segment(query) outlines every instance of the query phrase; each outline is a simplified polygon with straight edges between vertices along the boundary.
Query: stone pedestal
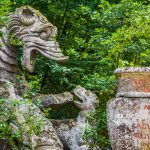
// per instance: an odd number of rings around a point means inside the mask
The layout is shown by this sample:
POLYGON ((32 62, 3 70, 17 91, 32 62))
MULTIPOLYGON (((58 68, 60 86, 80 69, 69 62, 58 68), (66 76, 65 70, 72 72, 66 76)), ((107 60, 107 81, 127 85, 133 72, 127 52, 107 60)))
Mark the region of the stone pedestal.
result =
POLYGON ((115 98, 109 101, 107 105, 107 110, 108 126, 109 134, 111 145, 113 150, 149 150, 150 148, 150 68, 127 68, 123 69, 117 69, 115 72, 116 76, 118 80, 118 87, 117 98, 115 98))

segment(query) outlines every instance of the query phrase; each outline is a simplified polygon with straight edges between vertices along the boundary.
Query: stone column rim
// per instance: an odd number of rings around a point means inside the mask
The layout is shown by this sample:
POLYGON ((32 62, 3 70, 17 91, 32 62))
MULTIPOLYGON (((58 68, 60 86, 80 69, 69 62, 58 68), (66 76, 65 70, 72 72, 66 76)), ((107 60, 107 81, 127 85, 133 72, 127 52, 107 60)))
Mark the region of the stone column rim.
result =
POLYGON ((127 67, 123 68, 117 68, 114 72, 114 74, 118 74, 127 73, 150 73, 150 67, 127 67))

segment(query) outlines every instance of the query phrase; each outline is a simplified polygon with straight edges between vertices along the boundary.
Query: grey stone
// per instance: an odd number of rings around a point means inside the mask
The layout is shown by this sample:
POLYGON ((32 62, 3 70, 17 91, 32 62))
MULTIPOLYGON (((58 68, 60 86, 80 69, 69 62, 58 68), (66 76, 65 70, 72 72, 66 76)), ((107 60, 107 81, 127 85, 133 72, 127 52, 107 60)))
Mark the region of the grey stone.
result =
POLYGON ((38 99, 40 101, 41 105, 41 107, 48 107, 52 105, 60 105, 65 104, 71 102, 73 102, 73 95, 69 92, 63 92, 65 93, 57 94, 39 94, 34 98, 33 99, 33 100, 35 103, 38 99))
POLYGON ((40 98, 45 101, 47 101, 47 97, 46 99, 44 98, 48 96, 48 99, 52 102, 48 102, 45 106, 44 104, 43 107, 53 105, 53 103, 56 105, 61 105, 62 103, 66 103, 71 101, 76 104, 74 105, 81 110, 80 111, 76 119, 71 119, 55 120, 51 120, 52 123, 57 133, 57 134, 62 142, 65 150, 88 150, 88 143, 89 145, 90 141, 85 141, 82 136, 84 133, 85 129, 89 124, 86 118, 87 113, 94 110, 97 99, 97 97, 95 94, 88 90, 80 86, 78 86, 74 89, 73 94, 69 93, 60 94, 59 96, 60 99, 57 100, 58 96, 57 94, 52 96, 44 95, 43 94, 43 99, 41 94, 40 97, 40 98), (74 101, 72 95, 74 94, 78 100, 74 101))
POLYGON ((118 88, 116 98, 110 100, 107 104, 107 120, 109 135, 110 140, 112 149, 115 150, 146 150, 150 149, 150 67, 129 67, 127 68, 121 68, 116 70, 115 73, 118 80, 118 88))

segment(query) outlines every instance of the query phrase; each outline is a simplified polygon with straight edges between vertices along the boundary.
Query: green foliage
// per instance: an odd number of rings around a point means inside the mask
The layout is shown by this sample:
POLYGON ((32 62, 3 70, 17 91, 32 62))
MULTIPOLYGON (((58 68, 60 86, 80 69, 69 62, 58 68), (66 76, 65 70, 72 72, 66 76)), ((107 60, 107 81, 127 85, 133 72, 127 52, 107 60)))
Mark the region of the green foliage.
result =
POLYGON ((107 149, 107 150, 111 149, 110 143, 108 137, 108 133, 106 131, 107 122, 106 119, 106 114, 105 110, 96 109, 98 110, 90 112, 87 116, 87 118, 90 123, 89 127, 88 125, 85 131, 84 138, 85 140, 90 141, 91 141, 89 147, 90 145, 90 149, 99 149, 99 148, 103 149, 107 149), (93 119, 94 118, 96 119, 93 119))
POLYGON ((13 35, 9 35, 10 44, 14 46, 22 46, 23 44, 23 42, 16 37, 16 36, 12 34, 13 35))
POLYGON ((11 147, 14 150, 25 148, 32 149, 33 141, 31 141, 31 135, 35 134, 38 135, 43 125, 43 121, 33 113, 35 113, 34 107, 32 105, 32 101, 30 100, 25 99, 19 100, 15 100, 9 101, 5 99, 0 99, 0 139, 6 139, 8 143, 11 147), (28 107, 28 113, 26 113, 22 112, 19 108, 23 105, 27 105, 25 106, 28 107), (17 116, 21 115, 25 118, 20 122, 17 116), (17 109, 17 113, 16 111, 17 109))
POLYGON ((0 18, 0 25, 2 24, 5 25, 3 24, 7 17, 5 16, 10 12, 11 8, 11 7, 13 3, 9 0, 1 0, 0 3, 0 15, 1 13, 0 18))
POLYGON ((76 119, 80 110, 77 108, 76 107, 73 103, 70 103, 62 105, 58 107, 53 106, 55 107, 51 109, 49 114, 47 117, 53 119, 76 119))

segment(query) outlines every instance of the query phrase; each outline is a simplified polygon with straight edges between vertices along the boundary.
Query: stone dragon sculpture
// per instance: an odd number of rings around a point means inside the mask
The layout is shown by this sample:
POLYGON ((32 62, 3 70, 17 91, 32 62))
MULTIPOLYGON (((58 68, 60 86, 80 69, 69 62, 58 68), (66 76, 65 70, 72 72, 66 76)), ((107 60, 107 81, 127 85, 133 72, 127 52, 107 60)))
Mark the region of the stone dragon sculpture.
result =
MULTIPOLYGON (((61 62, 66 60, 69 58, 63 55, 60 49, 58 43, 54 39, 57 33, 57 28, 50 23, 48 21, 42 14, 29 6, 25 6, 17 9, 16 11, 12 13, 8 16, 8 20, 5 27, 1 28, 0 31, 4 34, 0 38, 0 97, 2 98, 9 99, 13 100, 18 98, 15 93, 14 89, 13 84, 7 84, 15 82, 15 76, 17 69, 17 46, 12 45, 11 41, 14 37, 22 42, 23 48, 22 66, 30 72, 34 72, 34 68, 35 60, 37 52, 38 52, 48 58, 54 60, 61 62)), ((63 146, 50 122, 43 116, 41 111, 35 106, 32 106, 36 108, 36 116, 43 118, 44 126, 40 132, 40 135, 33 135, 31 140, 33 140, 36 144, 31 148, 38 150, 62 150, 63 146)), ((21 124, 23 121, 23 117, 16 108, 15 113, 21 124)), ((23 111, 28 110, 28 106, 24 105, 25 106, 20 106, 23 111)))
POLYGON ((7 80, 14 81, 17 68, 17 51, 16 47, 11 44, 11 38, 14 37, 22 41, 23 45, 23 51, 22 66, 26 68, 29 72, 33 72, 34 71, 34 67, 36 55, 37 51, 38 52, 48 58, 54 60, 61 62, 62 61, 66 61, 67 57, 63 55, 60 49, 58 44, 54 39, 56 36, 57 32, 57 28, 50 23, 48 21, 41 13, 30 7, 21 7, 23 8, 18 8, 15 12, 9 15, 8 20, 6 24, 6 26, 1 29, 3 35, 0 39, 0 70, 1 68, 0 75, 0 79, 3 80, 7 80))
MULTIPOLYGON (((22 66, 28 70, 29 72, 33 72, 36 58, 36 54, 39 53, 48 58, 60 62, 62 62, 68 59, 68 57, 63 55, 60 48, 58 43, 54 39, 57 33, 57 28, 50 23, 48 21, 41 13, 34 9, 28 6, 27 6, 16 9, 17 10, 9 15, 7 21, 6 26, 0 29, 3 34, 0 38, 0 98, 4 98, 9 100, 22 99, 16 94, 14 86, 15 77, 17 70, 17 50, 18 46, 15 46, 11 41, 15 39, 21 41, 23 49, 22 66)), ((39 108, 33 104, 31 105, 24 104, 15 109, 14 113, 17 117, 18 121, 22 124, 24 122, 24 118, 20 111, 20 109, 23 114, 27 113, 29 108, 32 107, 34 111, 34 116, 41 119, 43 123, 43 127, 38 135, 32 134, 30 138, 33 144, 31 145, 30 149, 39 150, 61 150, 65 149, 78 150, 87 150, 88 146, 87 142, 83 140, 81 135, 84 129, 87 124, 86 118, 86 114, 95 108, 96 95, 91 92, 86 90, 79 86, 74 90, 74 94, 68 92, 61 94, 57 94, 46 97, 46 100, 41 103, 43 107, 48 104, 51 105, 59 105, 67 103, 71 101, 81 110, 76 120, 71 120, 66 122, 62 120, 51 120, 51 122, 45 118, 43 114, 39 108), (73 100, 73 95, 75 95, 79 100, 79 102, 73 100)), ((27 150, 27 147, 21 149, 23 150, 27 150)), ((23 140, 26 142, 26 139, 23 140)), ((35 99, 39 97, 35 97, 35 99)))

